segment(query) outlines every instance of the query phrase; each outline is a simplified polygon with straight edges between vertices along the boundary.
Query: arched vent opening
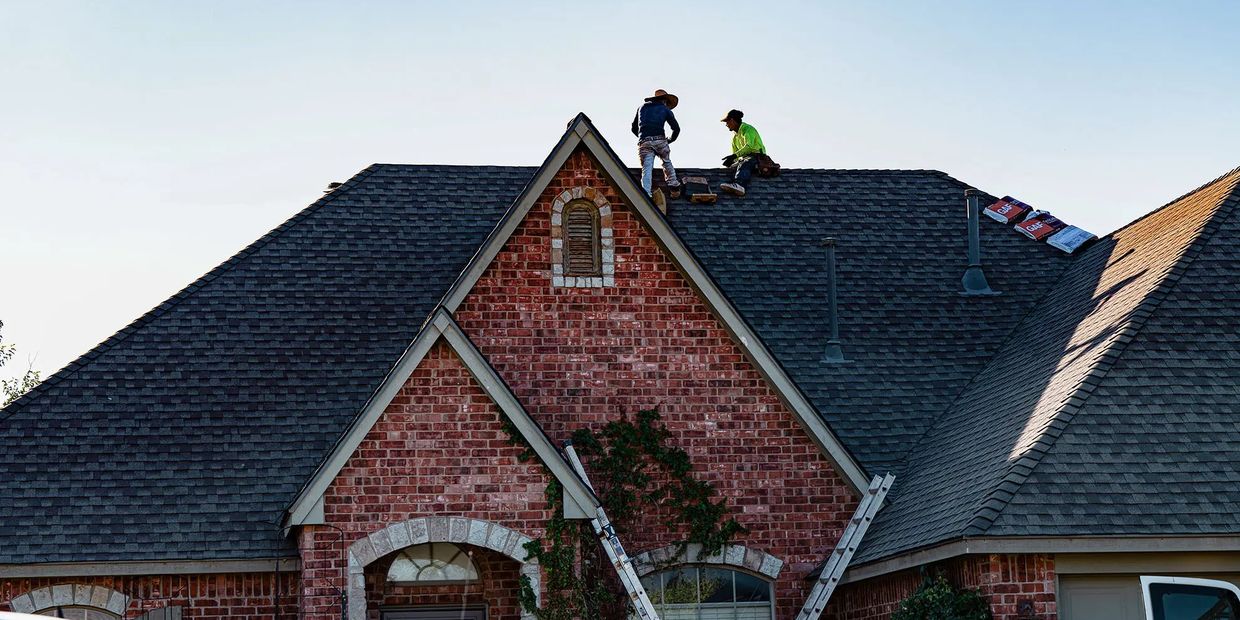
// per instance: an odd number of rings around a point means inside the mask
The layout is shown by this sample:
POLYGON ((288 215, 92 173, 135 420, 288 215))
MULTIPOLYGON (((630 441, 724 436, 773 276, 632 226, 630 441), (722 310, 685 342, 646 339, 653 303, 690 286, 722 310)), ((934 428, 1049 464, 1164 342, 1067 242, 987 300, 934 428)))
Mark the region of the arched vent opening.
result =
POLYGON ((599 213, 595 205, 585 202, 575 202, 569 204, 564 211, 563 229, 564 233, 564 273, 569 276, 602 276, 599 219, 599 213))

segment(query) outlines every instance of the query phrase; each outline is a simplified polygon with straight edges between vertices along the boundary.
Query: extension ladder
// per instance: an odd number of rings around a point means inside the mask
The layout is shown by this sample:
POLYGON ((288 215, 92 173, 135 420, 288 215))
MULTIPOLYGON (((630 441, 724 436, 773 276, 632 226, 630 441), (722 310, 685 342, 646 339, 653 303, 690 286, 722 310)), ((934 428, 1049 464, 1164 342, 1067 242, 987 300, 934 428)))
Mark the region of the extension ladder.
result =
POLYGON ((803 607, 797 616, 797 620, 818 620, 825 608, 868 528, 871 524, 894 480, 895 476, 889 473, 882 477, 876 475, 872 480, 867 491, 833 551, 823 567, 817 582, 811 591, 803 607))
MULTIPOLYGON (((602 506, 598 505, 596 509, 596 517, 590 520, 594 530, 611 561, 625 588, 638 618, 644 620, 660 620, 657 613, 638 577, 630 559, 625 552, 613 526, 610 522, 602 506)), ((585 484, 593 491, 593 487, 571 443, 567 441, 564 445, 569 463, 585 484)))

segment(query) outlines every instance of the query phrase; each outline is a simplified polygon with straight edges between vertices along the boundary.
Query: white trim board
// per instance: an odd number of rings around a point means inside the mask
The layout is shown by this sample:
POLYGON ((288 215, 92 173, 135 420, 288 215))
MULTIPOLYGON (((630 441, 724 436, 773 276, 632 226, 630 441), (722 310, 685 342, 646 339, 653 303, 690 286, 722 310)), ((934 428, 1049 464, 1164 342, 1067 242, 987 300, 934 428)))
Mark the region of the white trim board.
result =
POLYGON ((42 578, 193 574, 248 573, 297 572, 301 569, 299 558, 281 558, 230 560, 170 560, 148 561, 118 561, 24 564, 0 564, 0 579, 23 578, 42 578))
POLYGON ((581 146, 594 158, 648 231, 732 337, 750 361, 771 386, 858 497, 868 488, 870 480, 864 469, 833 433, 811 402, 804 395, 712 278, 629 174, 623 164, 584 114, 578 114, 545 162, 442 299, 441 305, 454 313, 575 149, 581 146))
POLYGON ((564 487, 565 515, 569 518, 589 518, 594 513, 599 501, 583 482, 576 476, 547 436, 518 401, 511 391, 443 307, 436 310, 341 439, 290 507, 285 522, 286 527, 324 523, 322 499, 330 485, 433 346, 442 338, 460 358, 473 376, 531 446, 536 454, 564 487))
POLYGON ((891 573, 970 554, 1033 554, 1162 553, 1240 551, 1240 535, 1222 536, 1113 536, 970 538, 950 542, 885 559, 854 566, 846 574, 841 583, 852 583, 891 573))

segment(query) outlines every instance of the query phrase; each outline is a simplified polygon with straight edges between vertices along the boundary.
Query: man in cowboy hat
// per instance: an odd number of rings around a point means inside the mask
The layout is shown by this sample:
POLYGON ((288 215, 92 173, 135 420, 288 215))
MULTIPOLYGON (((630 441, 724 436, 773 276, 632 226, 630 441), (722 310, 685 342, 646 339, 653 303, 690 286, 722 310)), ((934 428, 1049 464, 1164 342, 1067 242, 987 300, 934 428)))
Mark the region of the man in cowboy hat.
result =
POLYGON ((738 196, 744 196, 757 163, 756 154, 765 154, 765 147, 756 129, 747 123, 742 122, 743 112, 733 109, 728 112, 721 120, 734 135, 732 139, 732 154, 723 158, 724 167, 733 168, 733 181, 719 185, 721 189, 738 196))
POLYGON ((680 128, 672 112, 678 102, 678 98, 660 88, 650 97, 645 98, 645 102, 636 113, 632 123, 632 132, 639 138, 638 153, 642 163, 642 186, 647 195, 651 195, 654 156, 658 156, 662 162, 664 177, 670 192, 676 196, 680 186, 675 169, 670 159, 670 143, 676 140, 680 132, 680 128), (670 126, 672 133, 670 139, 664 133, 664 124, 670 126))

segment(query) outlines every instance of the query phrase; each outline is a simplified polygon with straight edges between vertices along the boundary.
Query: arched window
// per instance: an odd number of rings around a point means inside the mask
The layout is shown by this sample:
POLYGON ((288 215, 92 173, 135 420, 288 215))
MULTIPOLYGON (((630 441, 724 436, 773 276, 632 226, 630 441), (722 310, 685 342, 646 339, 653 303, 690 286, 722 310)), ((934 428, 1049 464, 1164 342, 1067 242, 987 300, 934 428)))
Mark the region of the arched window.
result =
POLYGON ((36 615, 77 620, 116 620, 121 617, 111 613, 100 609, 87 607, 55 607, 39 611, 36 615))
POLYGON ((602 275, 601 264, 601 244, 598 209, 591 202, 581 201, 574 201, 565 206, 563 219, 564 253, 564 273, 568 276, 578 276, 593 277, 602 275))
POLYGON ((772 588, 769 582, 748 573, 712 566, 682 566, 648 575, 641 579, 662 620, 769 620, 774 617, 772 588))
POLYGON ((388 570, 387 579, 389 583, 410 585, 417 584, 450 582, 457 583, 478 581, 479 575, 470 554, 453 543, 431 543, 411 547, 402 552, 393 562, 388 570))

